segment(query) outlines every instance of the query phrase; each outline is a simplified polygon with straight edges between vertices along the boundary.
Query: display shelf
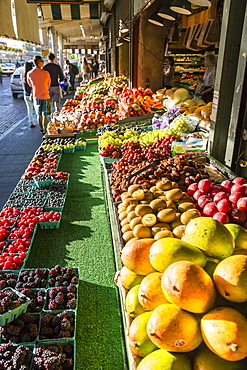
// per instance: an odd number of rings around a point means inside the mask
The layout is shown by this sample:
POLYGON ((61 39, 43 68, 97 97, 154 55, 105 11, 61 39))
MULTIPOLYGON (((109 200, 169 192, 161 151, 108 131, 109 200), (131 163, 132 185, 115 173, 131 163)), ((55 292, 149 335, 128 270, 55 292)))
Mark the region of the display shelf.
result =
MULTIPOLYGON (((121 260, 120 253, 119 235, 118 228, 115 218, 114 206, 112 201, 110 187, 109 183, 108 178, 107 170, 102 169, 102 176, 105 198, 106 209, 107 209, 110 221, 111 230, 113 246, 114 255, 116 270, 118 276, 118 271, 122 268, 122 264, 121 260)), ((122 292, 119 288, 118 293, 119 301, 121 312, 123 336, 125 344, 125 348, 126 364, 124 370, 135 370, 137 362, 132 353, 128 344, 128 330, 130 323, 128 319, 127 315, 124 309, 125 305, 125 297, 126 293, 122 292)))

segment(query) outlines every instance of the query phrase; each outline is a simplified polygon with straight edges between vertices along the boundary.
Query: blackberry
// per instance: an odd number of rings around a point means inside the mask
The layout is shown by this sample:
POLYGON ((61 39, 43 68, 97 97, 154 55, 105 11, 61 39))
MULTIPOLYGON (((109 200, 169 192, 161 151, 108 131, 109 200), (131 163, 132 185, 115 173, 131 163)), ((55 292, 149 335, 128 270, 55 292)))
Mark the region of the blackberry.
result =
POLYGON ((69 292, 67 295, 67 299, 69 300, 75 298, 76 297, 75 293, 69 292))
POLYGON ((68 291, 71 292, 76 292, 76 285, 72 284, 70 284, 67 288, 68 291))
POLYGON ((62 286, 69 286, 69 282, 66 280, 65 281, 64 280, 62 284, 64 285, 62 286))
POLYGON ((27 329, 32 337, 37 337, 39 332, 38 330, 38 326, 35 324, 28 324, 27 327, 27 329))
POLYGON ((49 302, 48 307, 49 310, 56 310, 57 309, 57 305, 58 305, 56 301, 54 300, 53 300, 49 302))
MULTIPOLYGON (((6 281, 7 285, 8 286, 14 288, 16 284, 16 279, 11 278, 6 281)), ((0 287, 1 290, 3 288, 1 287, 0 287)))
POLYGON ((36 317, 33 315, 25 313, 23 313, 19 316, 19 320, 20 318, 23 322, 24 320, 24 323, 28 324, 29 323, 34 323, 36 321, 36 317))
POLYGON ((49 292, 49 298, 55 298, 56 294, 57 294, 57 290, 53 288, 54 289, 50 289, 49 292))
POLYGON ((8 310, 12 310, 20 306, 20 303, 16 301, 14 301, 8 306, 8 310))
POLYGON ((1 300, 1 306, 5 308, 6 308, 12 303, 12 299, 10 297, 6 296, 2 299, 1 300))
POLYGON ((54 334, 58 336, 60 332, 61 329, 59 325, 57 325, 54 329, 54 334))
POLYGON ((5 326, 6 332, 10 335, 15 336, 19 336, 19 335, 21 331, 21 327, 15 326, 10 324, 6 324, 5 326))
POLYGON ((2 289, 6 288, 7 284, 5 280, 0 280, 0 289, 2 289))
POLYGON ((56 281, 54 278, 49 278, 51 279, 48 279, 49 286, 54 286, 54 285, 56 281))
POLYGON ((64 363, 63 366, 63 370, 72 370, 73 368, 74 362, 73 364, 73 359, 71 358, 67 358, 64 363))
POLYGON ((69 330, 71 326, 71 324, 69 320, 65 318, 63 318, 60 324, 60 325, 63 331, 64 330, 69 330))
POLYGON ((66 355, 70 357, 70 355, 71 357, 73 352, 73 348, 72 346, 68 344, 69 345, 65 345, 63 348, 63 351, 66 355))
POLYGON ((42 316, 42 320, 41 318, 42 323, 49 323, 49 321, 55 316, 50 312, 47 313, 43 315, 45 316, 42 316))
POLYGON ((3 354, 4 359, 9 360, 12 356, 12 351, 5 351, 3 354))
POLYGON ((71 337, 71 335, 69 331, 64 331, 62 330, 58 336, 60 338, 67 338, 71 337))
POLYGON ((41 282, 41 287, 46 287, 47 281, 46 279, 42 279, 41 282))
POLYGON ((74 284, 78 284, 78 277, 74 276, 71 280, 71 283, 74 284))
POLYGON ((21 342, 30 342, 31 341, 31 337, 29 333, 27 332, 25 332, 21 338, 21 342))
POLYGON ((77 301, 76 300, 75 298, 72 298, 74 299, 68 300, 66 307, 66 308, 70 309, 74 309, 76 306, 77 301))
POLYGON ((22 329, 25 327, 25 323, 21 320, 18 318, 14 320, 14 324, 22 329))
POLYGON ((47 326, 42 326, 41 329, 40 333, 42 334, 40 335, 46 335, 44 336, 51 337, 53 334, 53 329, 47 326))
POLYGON ((57 275, 59 276, 56 276, 55 281, 58 282, 62 282, 63 281, 63 277, 61 275, 57 275))

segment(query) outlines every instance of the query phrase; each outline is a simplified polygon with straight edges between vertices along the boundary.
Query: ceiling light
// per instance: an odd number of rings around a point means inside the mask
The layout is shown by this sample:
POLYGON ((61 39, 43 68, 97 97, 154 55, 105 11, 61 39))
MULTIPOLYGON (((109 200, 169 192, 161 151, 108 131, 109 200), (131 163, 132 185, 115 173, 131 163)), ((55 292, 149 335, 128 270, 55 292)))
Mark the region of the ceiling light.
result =
POLYGON ((118 47, 122 45, 123 45, 123 39, 121 38, 117 38, 116 41, 116 46, 118 47))
POLYGON ((129 28, 124 21, 121 20, 119 21, 120 25, 120 32, 123 33, 129 32, 129 28))
POLYGON ((190 15, 191 13, 191 4, 186 0, 174 0, 170 8, 173 11, 180 14, 186 15, 190 15))
POLYGON ((158 26, 164 26, 163 21, 164 21, 163 18, 162 18, 155 13, 147 20, 151 23, 158 26))
POLYGON ((163 18, 168 20, 175 21, 176 19, 177 13, 174 12, 170 9, 169 5, 164 6, 164 4, 159 10, 157 13, 158 15, 159 16, 163 18))
POLYGON ((196 5, 198 5, 204 7, 208 7, 212 5, 211 1, 207 0, 187 0, 190 2, 196 5))

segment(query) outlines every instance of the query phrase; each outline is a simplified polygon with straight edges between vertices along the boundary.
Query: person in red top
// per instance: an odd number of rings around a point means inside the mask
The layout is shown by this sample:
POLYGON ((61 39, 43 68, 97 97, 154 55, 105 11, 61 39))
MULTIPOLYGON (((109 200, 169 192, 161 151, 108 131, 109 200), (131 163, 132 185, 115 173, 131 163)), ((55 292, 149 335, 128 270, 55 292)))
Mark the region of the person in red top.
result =
POLYGON ((34 105, 38 118, 38 122, 40 127, 40 131, 45 134, 48 121, 48 116, 50 113, 50 100, 49 89, 51 82, 50 73, 42 69, 44 65, 44 62, 41 56, 35 56, 33 60, 34 64, 35 64, 35 68, 28 72, 27 77, 27 82, 30 87, 32 87, 33 98, 34 100, 34 105))

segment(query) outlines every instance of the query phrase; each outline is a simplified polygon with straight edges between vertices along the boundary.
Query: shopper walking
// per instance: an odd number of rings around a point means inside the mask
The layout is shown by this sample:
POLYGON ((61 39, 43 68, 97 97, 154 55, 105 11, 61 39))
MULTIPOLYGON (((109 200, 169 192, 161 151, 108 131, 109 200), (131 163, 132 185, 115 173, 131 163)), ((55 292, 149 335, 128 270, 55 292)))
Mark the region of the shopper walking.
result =
POLYGON ((54 103, 55 112, 56 111, 60 112, 61 94, 61 90, 59 84, 59 80, 63 82, 64 78, 63 73, 61 67, 57 64, 55 62, 55 56, 53 53, 49 53, 48 56, 48 61, 49 61, 43 68, 43 70, 48 71, 50 75, 51 79, 51 84, 49 88, 51 104, 51 113, 53 104, 54 103))
POLYGON ((2 66, 0 63, 0 84, 2 84, 2 75, 3 69, 2 71, 2 66))
POLYGON ((92 72, 93 78, 99 77, 98 76, 99 66, 99 64, 96 58, 94 58, 92 68, 92 72))
POLYGON ((42 69, 44 65, 44 62, 41 56, 35 56, 33 60, 35 66, 32 70, 27 73, 27 82, 30 87, 32 87, 32 91, 34 100, 34 105, 38 119, 39 126, 42 133, 46 133, 46 129, 48 121, 48 116, 50 113, 50 100, 49 89, 51 82, 50 74, 46 71, 42 69))
POLYGON ((172 80, 174 76, 175 72, 174 59, 173 57, 167 57, 167 63, 168 67, 166 71, 164 73, 164 87, 168 89, 172 88, 172 80))
POLYGON ((204 63, 205 67, 206 67, 204 75, 202 80, 199 80, 197 89, 196 90, 196 95, 198 95, 204 100, 206 104, 212 101, 213 99, 213 94, 215 82, 216 72, 216 64, 217 64, 215 55, 213 54, 208 54, 205 56, 204 63))
POLYGON ((82 65, 83 76, 84 80, 89 80, 90 78, 90 74, 92 70, 91 67, 86 58, 85 57, 82 65))
POLYGON ((73 91, 75 90, 75 74, 73 70, 73 66, 72 63, 71 64, 69 60, 66 60, 66 66, 67 72, 69 76, 70 86, 71 84, 70 90, 73 91))
POLYGON ((23 86, 24 96, 24 100, 26 104, 28 115, 30 127, 36 127, 36 126, 33 122, 33 103, 32 88, 28 85, 27 80, 27 73, 33 69, 33 64, 30 62, 26 62, 24 65, 24 69, 21 77, 23 86))

